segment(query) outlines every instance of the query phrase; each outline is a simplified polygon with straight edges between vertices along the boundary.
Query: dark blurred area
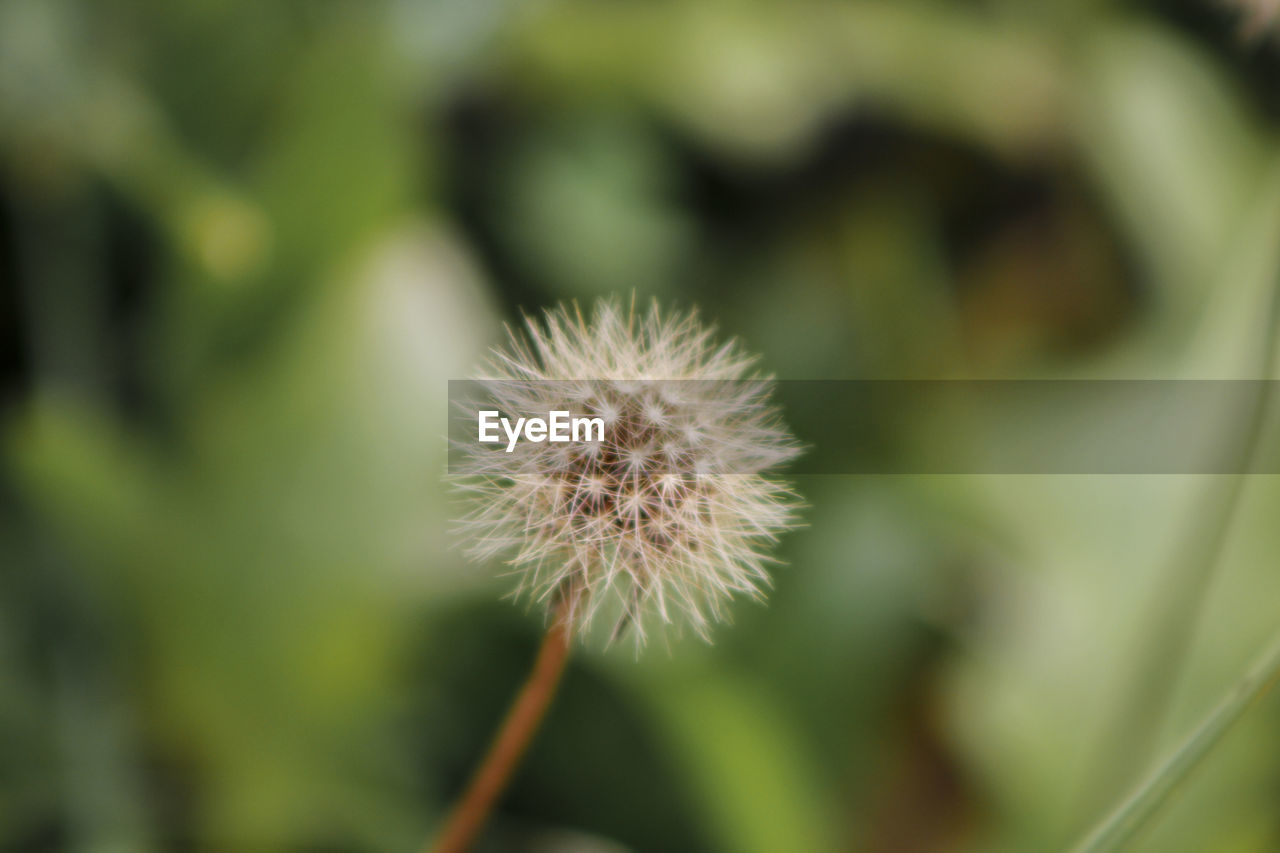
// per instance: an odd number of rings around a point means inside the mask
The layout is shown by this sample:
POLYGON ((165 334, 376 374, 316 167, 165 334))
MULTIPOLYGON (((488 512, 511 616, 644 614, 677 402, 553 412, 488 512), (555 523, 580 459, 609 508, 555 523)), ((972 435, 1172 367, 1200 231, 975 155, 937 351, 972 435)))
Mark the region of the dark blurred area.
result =
MULTIPOLYGON (((582 0, 0 0, 0 850, 42 851, 416 851, 459 791, 535 652, 542 617, 509 603, 501 566, 467 565, 452 542, 445 464, 447 380, 467 377, 506 323, 563 300, 632 295, 698 311, 783 379, 1259 379, 1274 372, 1258 355, 1280 266, 1280 57, 1269 0, 1154 2, 582 0)), ((734 853, 1058 850, 1219 696, 1276 620, 1276 478, 1252 476, 1211 583, 1168 573, 1204 514, 1208 476, 1002 474, 798 477, 807 526, 785 537, 769 603, 739 602, 711 645, 680 636, 647 651, 579 649, 557 702, 479 851, 734 853), (1141 693, 1144 642, 1164 623, 1193 636, 1165 702, 1141 693), (1112 749, 1126 716, 1145 721, 1142 748, 1112 749)), ((1268 705, 1216 754, 1137 848, 1163 852, 1280 850, 1280 715, 1268 705)), ((1002 442, 1043 424, 1025 407, 987 411, 979 424, 918 406, 851 407, 814 444, 917 471, 901 457, 972 441, 1002 442)))

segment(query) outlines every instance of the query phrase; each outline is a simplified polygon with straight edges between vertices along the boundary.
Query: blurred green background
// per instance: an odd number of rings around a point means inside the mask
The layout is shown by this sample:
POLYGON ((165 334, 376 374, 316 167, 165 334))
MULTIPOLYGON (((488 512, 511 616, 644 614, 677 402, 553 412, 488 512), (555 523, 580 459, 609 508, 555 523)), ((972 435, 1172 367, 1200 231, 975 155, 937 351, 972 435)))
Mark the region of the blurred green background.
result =
MULTIPOLYGON (((429 835, 480 753, 533 654, 542 620, 504 600, 500 567, 466 565, 451 546, 443 474, 447 379, 466 377, 507 320, 562 299, 634 292, 700 310, 786 378, 1265 377, 1266 306, 1280 270, 1280 53, 1246 12, 1210 2, 735 2, 731 0, 0 0, 0 849, 19 851, 414 851, 429 835)), ((804 853, 811 851, 1047 851, 1059 849, 1228 687, 1280 615, 1280 482, 1251 476, 1236 506, 1230 478, 1179 476, 806 476, 807 527, 788 536, 768 606, 740 602, 711 647, 689 637, 647 650, 579 651, 553 712, 482 843, 485 851, 804 853)), ((1272 702, 1251 715, 1137 846, 1150 852, 1280 850, 1280 709, 1272 702)), ((907 454, 965 437, 924 410, 851 412, 851 452, 907 454)), ((981 435, 999 437, 1026 414, 995 412, 981 435)))

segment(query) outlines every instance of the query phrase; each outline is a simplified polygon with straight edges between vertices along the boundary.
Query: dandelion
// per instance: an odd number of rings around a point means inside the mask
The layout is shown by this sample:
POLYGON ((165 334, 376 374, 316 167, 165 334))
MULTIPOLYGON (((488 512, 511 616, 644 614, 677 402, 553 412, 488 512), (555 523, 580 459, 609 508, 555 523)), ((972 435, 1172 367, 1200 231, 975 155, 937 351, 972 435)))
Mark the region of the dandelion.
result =
POLYGON ((513 570, 516 596, 565 610, 574 628, 584 636, 602 616, 611 640, 629 629, 640 645, 654 626, 688 627, 706 639, 713 624, 725 620, 732 596, 760 597, 768 585, 768 552, 778 533, 792 524, 795 502, 788 488, 767 473, 796 455, 798 447, 768 401, 773 383, 753 371, 754 360, 732 342, 720 343, 695 314, 663 314, 655 304, 642 313, 604 301, 588 319, 574 307, 552 310, 496 351, 480 386, 489 406, 505 413, 532 417, 559 410, 603 421, 603 441, 582 443, 526 442, 513 453, 500 446, 462 440, 453 474, 472 507, 460 525, 471 556, 483 560, 504 556, 513 570))
POLYGON ((655 303, 644 311, 605 300, 587 317, 576 307, 561 307, 527 323, 494 353, 479 387, 483 399, 460 406, 468 419, 500 415, 509 441, 456 440, 451 476, 470 506, 459 527, 472 558, 505 558, 515 579, 514 595, 547 608, 551 622, 533 669, 477 773, 452 812, 433 850, 452 853, 469 848, 545 713, 564 667, 572 635, 589 636, 599 624, 611 640, 630 630, 639 649, 656 627, 691 630, 706 639, 713 624, 727 620, 729 601, 738 595, 761 599, 769 584, 769 551, 780 533, 794 524, 797 499, 770 471, 796 456, 799 448, 769 400, 774 385, 735 342, 723 342, 693 313, 663 313, 655 303), (602 432, 590 441, 558 440, 547 432, 557 414, 601 422, 602 432))

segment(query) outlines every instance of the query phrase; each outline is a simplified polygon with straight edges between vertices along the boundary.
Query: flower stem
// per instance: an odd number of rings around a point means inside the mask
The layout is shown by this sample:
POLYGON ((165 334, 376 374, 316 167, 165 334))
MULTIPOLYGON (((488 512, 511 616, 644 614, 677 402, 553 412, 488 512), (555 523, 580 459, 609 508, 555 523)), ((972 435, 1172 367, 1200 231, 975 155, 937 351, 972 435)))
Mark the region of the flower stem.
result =
POLYGON ((464 853, 474 842, 499 796, 506 787, 515 768, 531 742, 555 694, 567 661, 570 643, 570 630, 566 613, 562 608, 543 639, 531 672, 499 727, 486 755, 448 816, 443 829, 432 844, 425 848, 426 853, 464 853))
POLYGON ((1211 750, 1243 715, 1245 711, 1280 681, 1280 635, 1277 635, 1255 664, 1176 750, 1120 804, 1071 849, 1071 853, 1102 853, 1119 849, 1145 825, 1172 793, 1192 772, 1211 750))

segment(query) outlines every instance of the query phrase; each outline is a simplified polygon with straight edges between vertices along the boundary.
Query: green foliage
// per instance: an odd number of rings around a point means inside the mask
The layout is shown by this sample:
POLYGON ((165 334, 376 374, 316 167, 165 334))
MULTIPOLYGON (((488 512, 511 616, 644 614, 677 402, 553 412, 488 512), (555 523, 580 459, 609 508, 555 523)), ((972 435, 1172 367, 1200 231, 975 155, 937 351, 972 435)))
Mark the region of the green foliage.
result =
MULTIPOLYGON (((464 566, 452 546, 443 483, 447 379, 467 376, 503 320, 561 299, 636 292, 687 305, 748 342, 768 370, 793 378, 1261 377, 1258 338, 1278 272, 1275 48, 1240 43, 1229 13, 1210 4, 810 3, 334 0, 6 0, 0 9, 0 842, 2 850, 415 850, 454 795, 533 651, 540 623, 496 600, 498 566, 464 566)), ((1206 476, 804 477, 808 527, 787 537, 768 607, 741 602, 711 648, 686 637, 635 662, 628 645, 574 660, 562 699, 493 825, 488 849, 802 851, 1033 851, 1060 849, 1113 798, 1096 780, 1124 790, 1214 707, 1276 623, 1277 489, 1268 477, 1248 477, 1216 558, 1175 572, 1220 483, 1206 476), (1160 683, 1145 755, 1106 748, 1144 676, 1160 683), (1177 636, 1188 652, 1152 669, 1151 637, 1177 636)), ((1132 844, 1163 853, 1276 849, 1274 707, 1257 708, 1132 844)), ((848 434, 802 423, 820 459, 927 459, 956 444, 999 446, 1036 433, 1094 442, 1089 421, 1136 416, 1124 400, 1065 425, 1033 411, 993 410, 966 419, 909 406, 848 412, 848 434)))

